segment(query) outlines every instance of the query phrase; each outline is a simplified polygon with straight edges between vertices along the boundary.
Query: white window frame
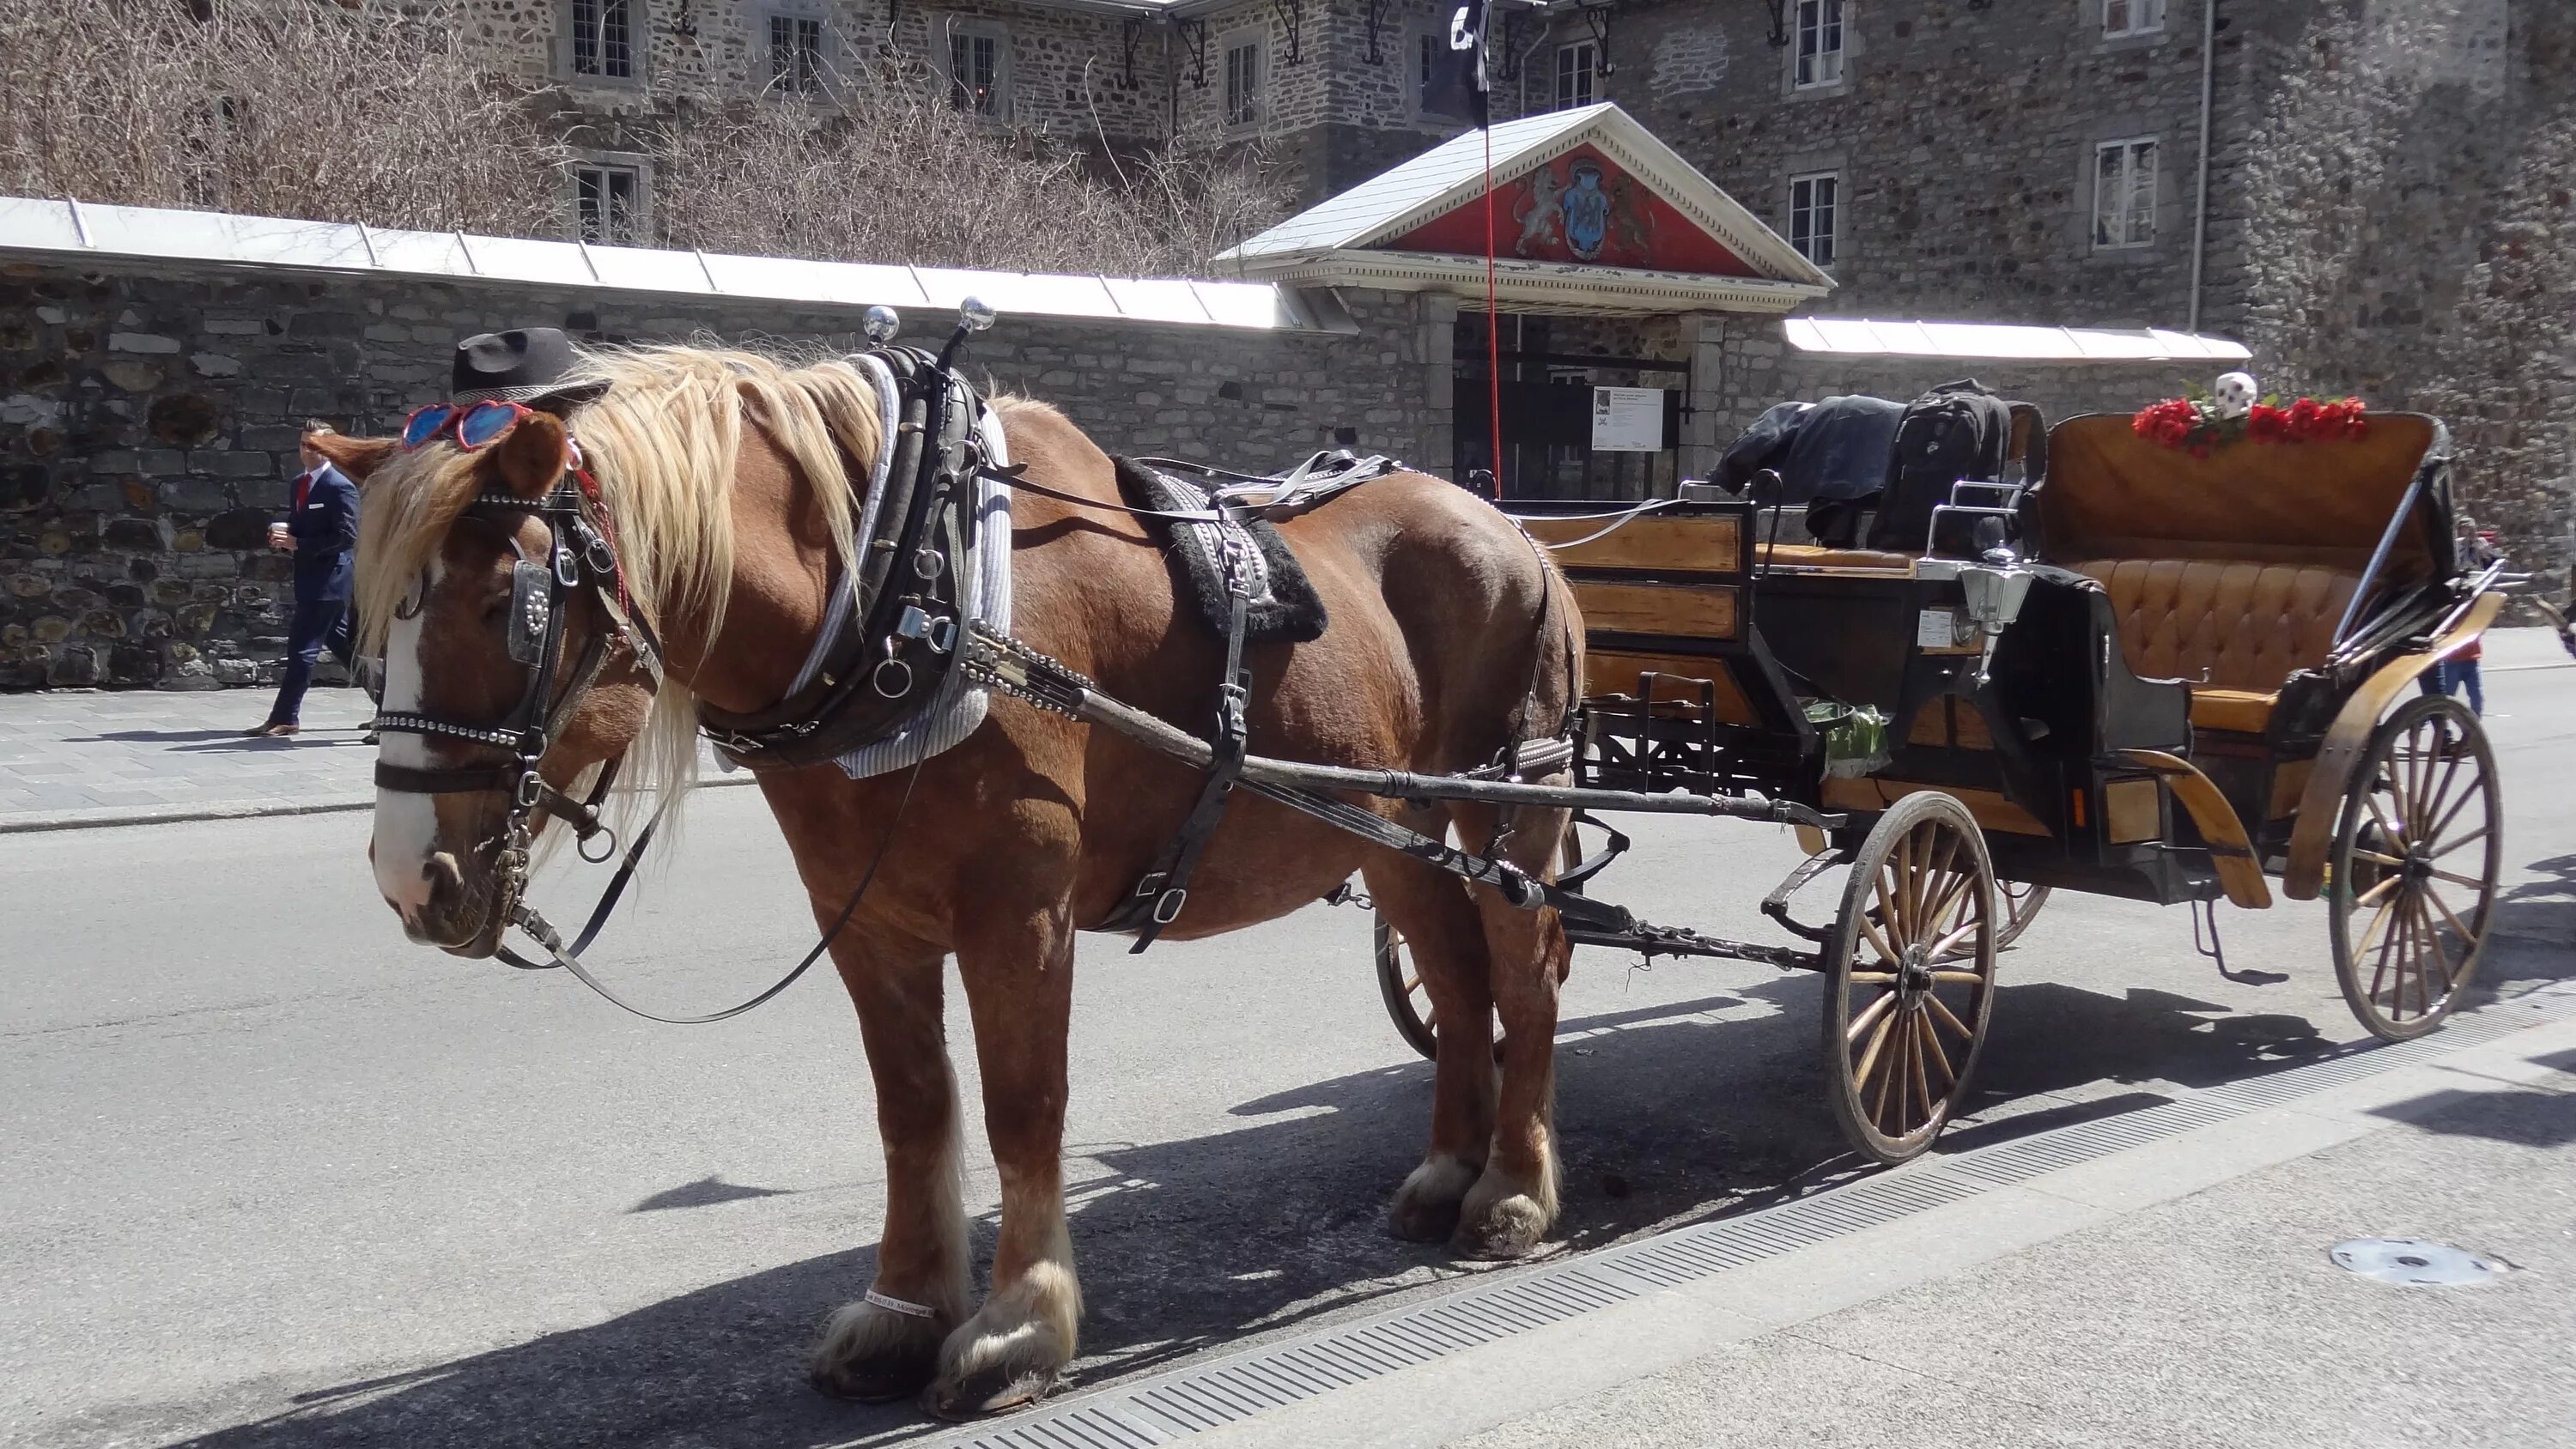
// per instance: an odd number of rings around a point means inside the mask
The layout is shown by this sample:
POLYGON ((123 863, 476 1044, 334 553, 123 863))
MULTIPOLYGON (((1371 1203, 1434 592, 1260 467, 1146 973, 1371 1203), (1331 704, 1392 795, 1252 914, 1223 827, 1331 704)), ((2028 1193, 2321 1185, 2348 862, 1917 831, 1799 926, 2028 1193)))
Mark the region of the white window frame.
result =
POLYGON ((1827 91, 1845 84, 1850 43, 1850 15, 1847 0, 1789 0, 1792 8, 1791 83, 1794 91, 1827 91))
POLYGON ((569 165, 567 174, 572 236, 593 245, 648 246, 652 239, 650 220, 652 169, 648 158, 625 154, 597 153, 576 156, 569 165), (602 226, 596 235, 585 225, 582 202, 585 181, 595 176, 605 185, 609 178, 620 175, 631 177, 631 192, 623 235, 613 224, 602 226))
POLYGON ((2157 205, 2162 157, 2161 137, 2149 135, 2124 137, 2096 142, 2093 153, 2093 199, 2088 235, 2093 252, 2131 251, 2152 247, 2157 239, 2157 205), (2116 173, 2106 177, 2105 160, 2117 155, 2116 173), (2149 154, 2142 179, 2138 163, 2141 150, 2149 154))
POLYGON ((2100 37, 2105 40, 2128 39, 2158 35, 2165 30, 2167 0, 2086 0, 2089 9, 2093 9, 2100 37))
POLYGON ((1793 174, 1790 178, 1786 236, 1793 248, 1819 268, 1830 269, 1841 257, 1842 216, 1841 173, 1838 168, 1793 174), (1807 241, 1802 245, 1799 239, 1803 215, 1807 241), (1823 212, 1823 228, 1815 227, 1815 213, 1823 212), (1825 193, 1820 206, 1816 197, 1820 183, 1825 193))
POLYGON ((634 86, 643 82, 649 30, 649 0, 561 0, 562 43, 560 72, 572 83, 586 85, 634 86), (624 14, 626 70, 618 72, 607 69, 606 22, 611 10, 621 10, 624 14), (587 8, 596 13, 598 34, 592 48, 595 69, 580 69, 582 12, 587 8))
POLYGON ((936 55, 940 75, 947 81, 952 104, 959 95, 974 88, 961 82, 957 72, 957 46, 961 40, 971 46, 976 40, 988 41, 992 45, 994 66, 988 105, 958 107, 999 122, 1009 119, 1012 113, 1011 35, 1005 26, 986 21, 952 20, 942 27, 936 55))
POLYGON ((760 13, 759 52, 765 59, 764 92, 782 95, 819 96, 829 89, 834 73, 834 34, 829 20, 817 10, 795 7, 770 6, 760 13), (810 26, 814 43, 812 73, 800 84, 797 77, 782 76, 778 69, 779 50, 777 29, 781 24, 791 27, 791 47, 803 38, 792 33, 810 26))
POLYGON ((1224 34, 1218 41, 1221 68, 1217 98, 1221 122, 1229 132, 1257 130, 1268 117, 1267 88, 1271 75, 1267 32, 1257 29, 1243 29, 1224 34), (1249 68, 1247 73, 1237 74, 1238 57, 1249 68))
POLYGON ((1551 110, 1566 110, 1596 103, 1601 99, 1600 51, 1596 41, 1585 38, 1556 46, 1552 71, 1551 110))

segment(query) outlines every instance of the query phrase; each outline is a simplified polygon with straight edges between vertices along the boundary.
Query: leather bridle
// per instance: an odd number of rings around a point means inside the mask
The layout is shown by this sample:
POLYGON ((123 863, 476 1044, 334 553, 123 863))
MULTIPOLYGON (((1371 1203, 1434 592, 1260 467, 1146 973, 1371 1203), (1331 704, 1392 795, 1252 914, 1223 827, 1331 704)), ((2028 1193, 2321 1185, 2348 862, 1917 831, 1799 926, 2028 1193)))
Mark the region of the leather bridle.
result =
POLYGON ((622 569, 608 532, 589 516, 600 495, 588 470, 576 462, 547 494, 534 498, 490 490, 467 501, 462 514, 501 522, 532 515, 547 527, 548 541, 541 557, 532 557, 510 528, 511 549, 517 554, 507 627, 509 655, 529 672, 526 687, 509 713, 497 725, 481 725, 410 711, 380 712, 370 727, 380 732, 407 733, 509 751, 511 762, 498 765, 422 768, 377 762, 373 780, 380 789, 413 794, 506 793, 511 801, 501 835, 477 848, 498 847, 494 862, 500 894, 495 907, 506 924, 524 924, 533 814, 540 808, 575 830, 583 859, 602 863, 616 853, 616 834, 601 820, 601 809, 624 757, 610 758, 584 799, 575 800, 546 781, 538 768, 559 726, 570 717, 605 667, 611 638, 621 640, 659 685, 661 674, 658 648, 643 623, 626 609, 622 569), (563 668, 565 619, 585 589, 597 597, 615 627, 594 634, 568 674, 563 668), (607 850, 592 855, 590 843, 603 836, 607 850))

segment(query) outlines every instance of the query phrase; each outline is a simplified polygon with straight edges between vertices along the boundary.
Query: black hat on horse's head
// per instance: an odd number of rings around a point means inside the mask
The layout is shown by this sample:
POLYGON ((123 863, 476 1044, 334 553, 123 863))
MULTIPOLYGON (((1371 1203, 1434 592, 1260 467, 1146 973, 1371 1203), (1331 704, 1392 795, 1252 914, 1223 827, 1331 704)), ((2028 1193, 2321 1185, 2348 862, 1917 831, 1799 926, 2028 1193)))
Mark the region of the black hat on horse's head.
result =
POLYGON ((594 381, 569 383, 564 380, 580 367, 580 358, 567 335, 555 328, 529 328, 477 335, 458 345, 452 365, 449 401, 464 406, 493 400, 519 402, 552 411, 588 400, 604 390, 606 383, 594 381))

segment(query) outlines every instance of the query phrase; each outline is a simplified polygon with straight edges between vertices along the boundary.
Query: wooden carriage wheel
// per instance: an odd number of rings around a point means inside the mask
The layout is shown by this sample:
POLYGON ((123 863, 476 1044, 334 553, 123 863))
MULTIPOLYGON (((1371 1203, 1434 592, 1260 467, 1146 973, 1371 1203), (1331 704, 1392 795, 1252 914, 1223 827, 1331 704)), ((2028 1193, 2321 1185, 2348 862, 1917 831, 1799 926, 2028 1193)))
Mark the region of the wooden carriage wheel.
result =
MULTIPOLYGON (((1402 934, 1379 912, 1374 920, 1374 952, 1376 973, 1384 1004, 1400 1036, 1425 1059, 1436 1059, 1436 1031, 1432 1006, 1402 934)), ((1583 860, 1574 824, 1568 821, 1559 870, 1570 871, 1583 860)), ((1497 1032, 1496 1051, 1500 1052, 1501 1038, 1497 1032)))
POLYGON ((1853 862, 1837 919, 1824 949, 1827 977, 1822 1037, 1831 1101, 1844 1132, 1858 1151, 1882 1163, 1901 1163, 1928 1149, 1963 1099, 1991 1016, 1998 938, 1995 882, 1983 836, 1968 810, 1952 796, 1928 791, 1904 796, 1873 827, 1853 862))
POLYGON ((2491 749, 2476 716, 2452 698, 2424 697, 2406 703, 2377 728, 2346 800, 2329 862, 2330 937, 2340 986, 2355 1015, 2371 1033, 2391 1041, 2416 1038, 2438 1027, 2455 1006, 2483 956, 2501 865, 2501 799, 2491 749))
POLYGON ((1997 881, 1996 888, 1999 925, 1996 942, 1998 949, 2009 946, 2022 934, 2050 897, 2051 887, 2011 881, 1997 881))

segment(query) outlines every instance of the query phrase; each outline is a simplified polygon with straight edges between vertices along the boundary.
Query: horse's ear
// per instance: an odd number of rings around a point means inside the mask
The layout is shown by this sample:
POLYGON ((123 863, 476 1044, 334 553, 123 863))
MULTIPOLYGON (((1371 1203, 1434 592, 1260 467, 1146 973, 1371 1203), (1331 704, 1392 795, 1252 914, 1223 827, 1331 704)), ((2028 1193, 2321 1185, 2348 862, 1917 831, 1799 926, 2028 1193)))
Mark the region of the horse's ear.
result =
POLYGON ((397 451, 398 441, 388 438, 363 438, 333 433, 311 432, 303 435, 302 445, 320 454, 331 464, 355 482, 363 483, 397 451))
POLYGON ((562 422, 551 414, 539 412, 524 417, 493 449, 493 467, 502 485, 512 493, 525 498, 539 498, 555 489, 568 464, 567 432, 562 422))

